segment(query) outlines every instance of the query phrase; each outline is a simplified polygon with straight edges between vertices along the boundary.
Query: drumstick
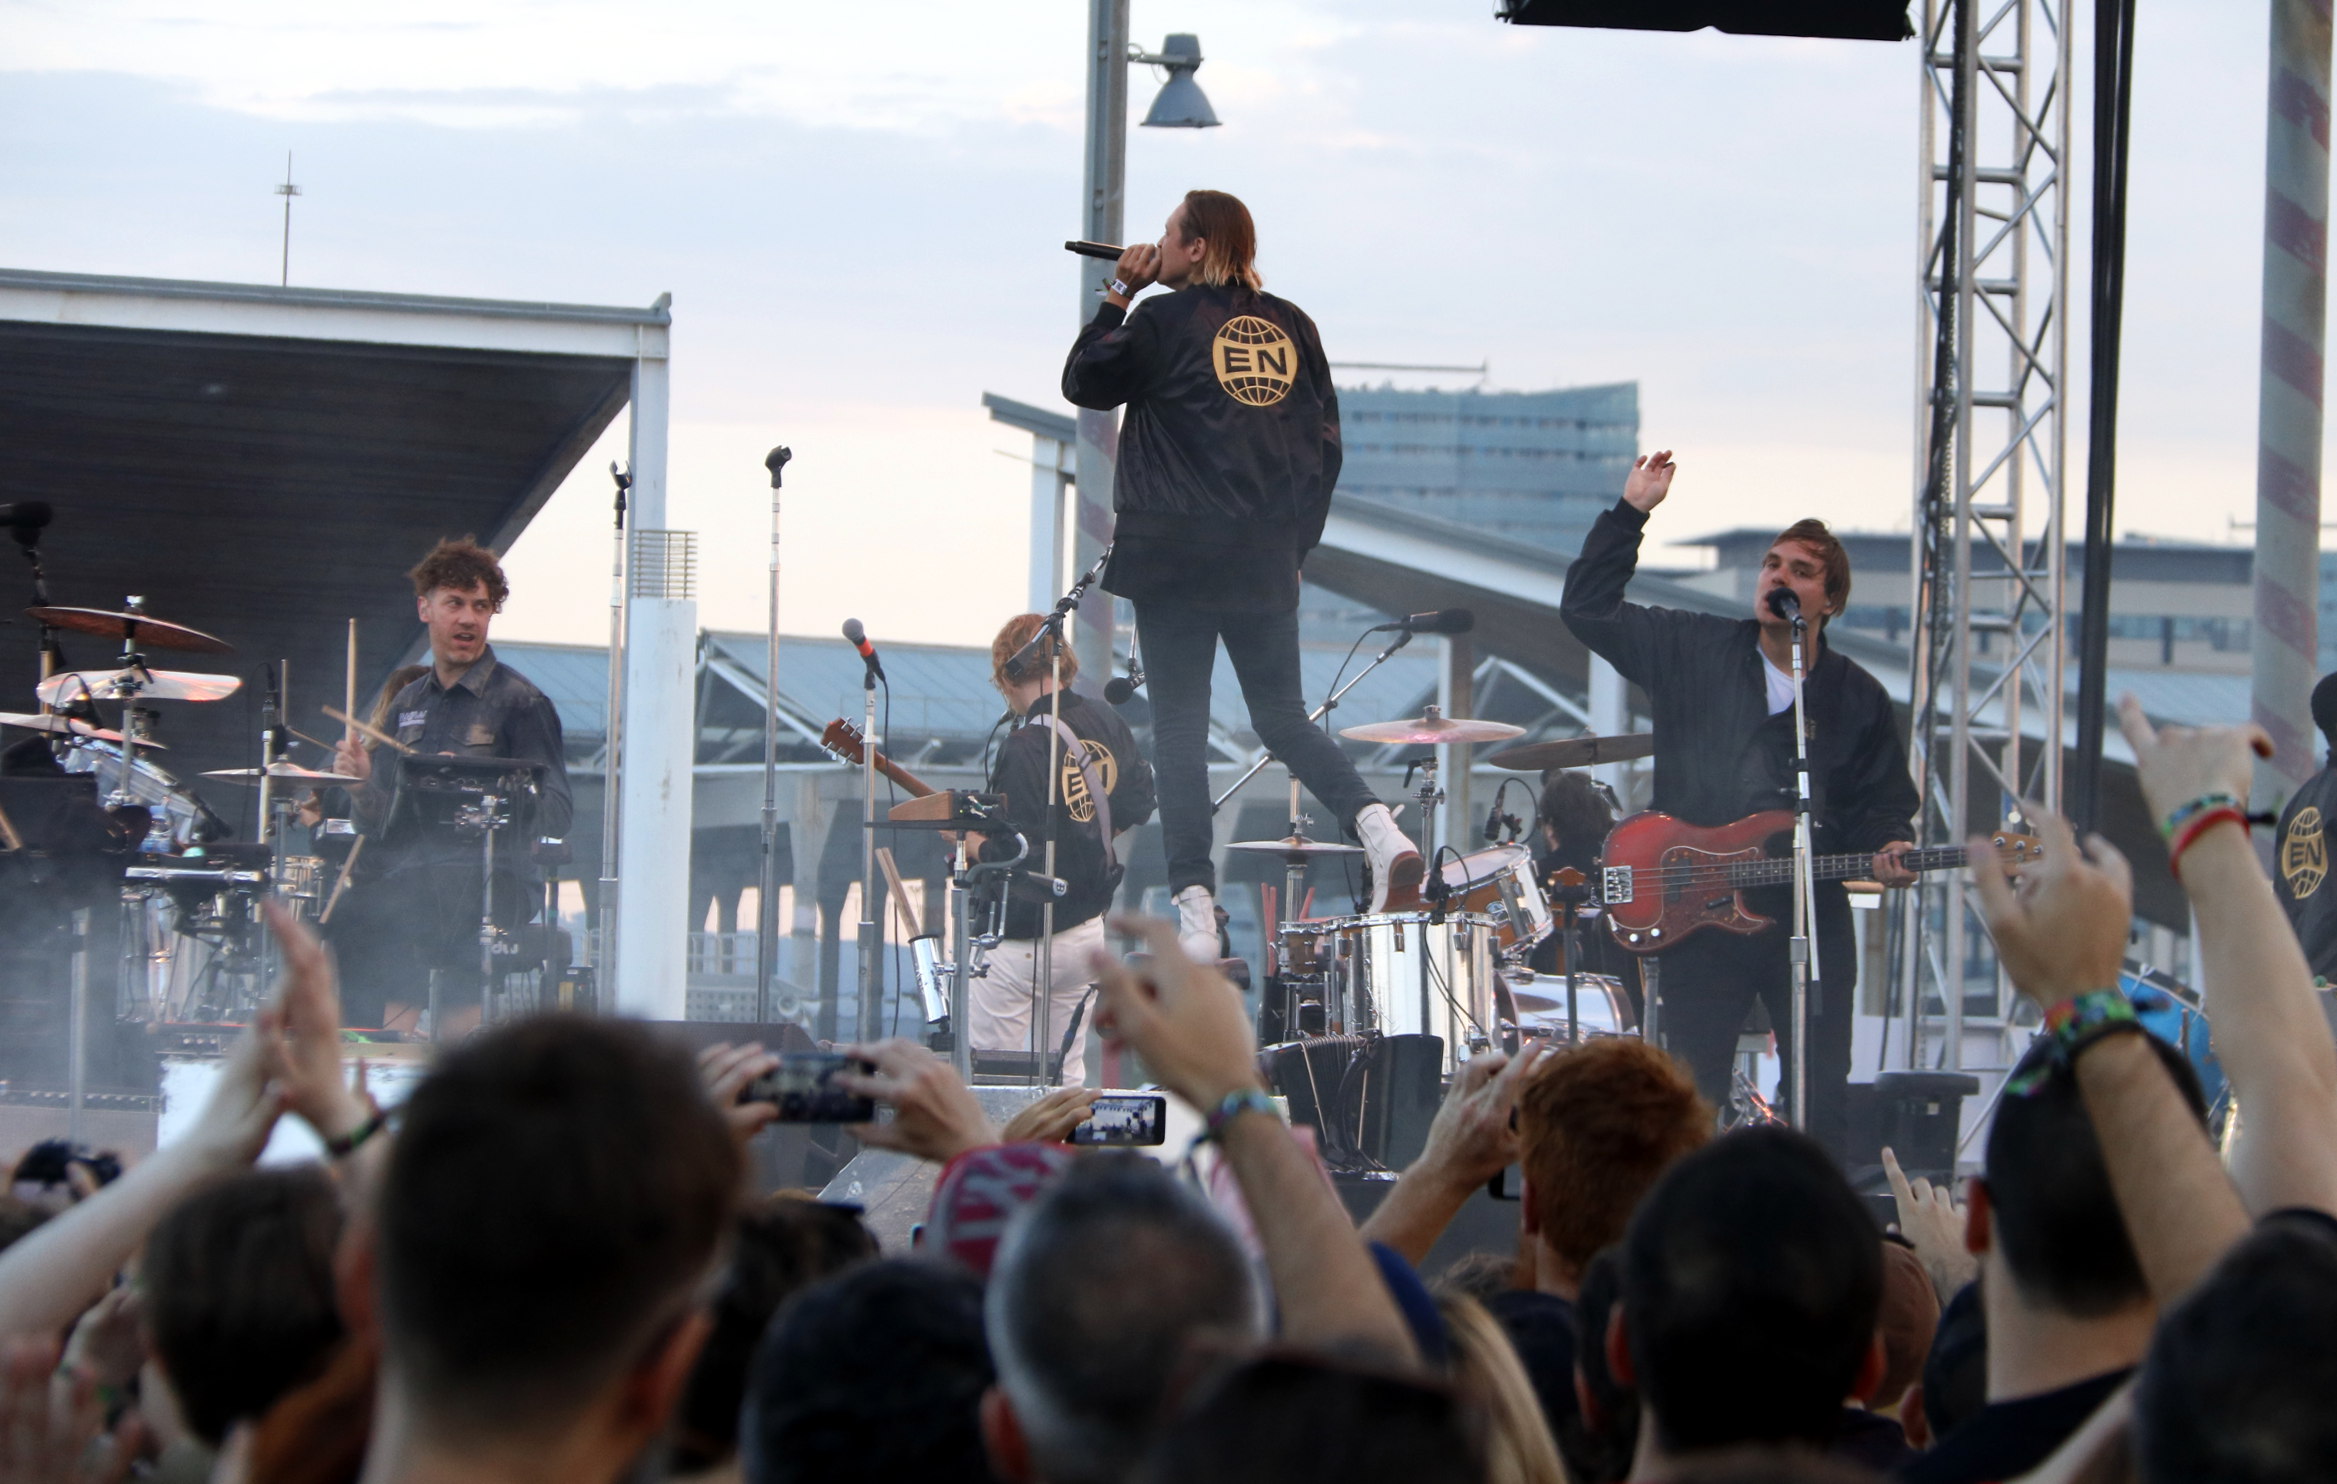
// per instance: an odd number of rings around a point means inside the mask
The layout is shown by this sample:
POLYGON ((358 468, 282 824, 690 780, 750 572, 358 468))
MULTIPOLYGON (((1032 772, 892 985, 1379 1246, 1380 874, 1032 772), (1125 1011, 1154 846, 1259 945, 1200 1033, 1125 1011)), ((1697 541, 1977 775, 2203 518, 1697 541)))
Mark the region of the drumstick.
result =
POLYGON ((916 910, 908 897, 892 851, 890 847, 881 847, 875 852, 911 939, 923 936, 916 910))
POLYGON ((344 701, 344 711, 352 716, 355 712, 357 689, 358 640, 357 621, 353 616, 347 623, 344 701))
POLYGON ((389 734, 357 718, 351 713, 329 706, 321 707, 322 712, 330 718, 339 721, 383 745, 388 746, 401 753, 411 753, 413 749, 389 734))
POLYGON ((360 836, 353 842, 349 855, 345 858, 343 866, 338 874, 334 888, 318 919, 320 925, 328 923, 338 902, 349 883, 353 869, 367 837, 360 836))
POLYGON ((21 851, 26 848, 24 840, 4 808, 0 808, 0 842, 4 842, 10 851, 21 851))

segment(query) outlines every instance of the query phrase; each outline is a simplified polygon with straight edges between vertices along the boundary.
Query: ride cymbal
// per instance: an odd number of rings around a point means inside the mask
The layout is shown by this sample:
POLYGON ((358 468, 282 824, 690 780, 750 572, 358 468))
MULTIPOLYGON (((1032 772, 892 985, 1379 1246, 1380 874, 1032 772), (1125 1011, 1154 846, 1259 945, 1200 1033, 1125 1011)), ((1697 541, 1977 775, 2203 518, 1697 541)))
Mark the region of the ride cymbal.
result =
POLYGON ((1493 767, 1520 771, 1541 771, 1549 769, 1592 766, 1649 757, 1653 751, 1653 733, 1642 733, 1560 739, 1505 749, 1486 756, 1483 760, 1493 767))
POLYGON ((131 640, 147 648, 186 652, 229 653, 234 647, 217 637, 191 627, 162 620, 136 610, 115 611, 65 606, 34 606, 24 612, 38 622, 66 631, 131 640))

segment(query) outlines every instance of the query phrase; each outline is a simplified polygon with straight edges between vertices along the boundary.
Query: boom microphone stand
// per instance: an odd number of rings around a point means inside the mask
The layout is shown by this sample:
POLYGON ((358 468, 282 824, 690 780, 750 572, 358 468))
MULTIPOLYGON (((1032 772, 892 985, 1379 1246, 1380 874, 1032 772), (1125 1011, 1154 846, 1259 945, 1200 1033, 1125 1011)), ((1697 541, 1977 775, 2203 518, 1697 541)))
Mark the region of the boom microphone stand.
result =
POLYGON ((594 1005, 603 1012, 612 1007, 618 942, 619 847, 620 831, 619 791, 621 783, 620 755, 625 637, 624 584, 627 500, 633 477, 612 460, 609 471, 615 484, 609 658, 604 736, 602 850, 600 874, 598 941, 595 963, 594 1005))
POLYGON ((1808 1106, 1808 1024, 1813 996, 1822 1010, 1822 976, 1815 931, 1812 824, 1813 806, 1807 745, 1808 736, 1804 694, 1806 621, 1791 594, 1780 588, 1771 592, 1771 609, 1788 618, 1792 626, 1791 667, 1794 723, 1796 800, 1793 839, 1793 921, 1789 952, 1792 978, 1791 1033, 1794 1069, 1791 1104, 1793 1124, 1806 1132, 1810 1124, 1808 1106))
POLYGON ((777 792, 778 720, 776 711, 780 612, 780 522, 782 469, 792 456, 789 447, 774 447, 764 461, 770 474, 772 507, 764 733, 763 799, 761 813, 761 850, 757 928, 757 1023, 768 1024, 772 1018, 779 930, 777 848, 777 792))
MULTIPOLYGON (((1361 670, 1335 690, 1322 704, 1308 714, 1309 725, 1318 723, 1340 703, 1344 696, 1380 666, 1409 643, 1415 635, 1408 629, 1401 631, 1361 670)), ((1211 802, 1213 816, 1236 793, 1272 761, 1271 755, 1262 753, 1252 765, 1211 802)))

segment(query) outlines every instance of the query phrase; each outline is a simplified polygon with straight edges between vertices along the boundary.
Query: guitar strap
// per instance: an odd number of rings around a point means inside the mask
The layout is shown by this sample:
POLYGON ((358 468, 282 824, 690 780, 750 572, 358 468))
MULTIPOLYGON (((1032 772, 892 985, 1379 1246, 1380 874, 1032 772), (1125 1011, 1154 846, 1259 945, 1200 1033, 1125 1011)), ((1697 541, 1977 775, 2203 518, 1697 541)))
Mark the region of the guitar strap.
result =
POLYGON ((1082 779, 1096 807, 1096 822, 1101 830, 1105 866, 1108 874, 1118 870, 1113 834, 1109 795, 1102 786, 1100 772, 1080 737, 1055 715, 1047 711, 1035 711, 1035 715, 1058 735, 1067 756, 1078 758, 1082 779))

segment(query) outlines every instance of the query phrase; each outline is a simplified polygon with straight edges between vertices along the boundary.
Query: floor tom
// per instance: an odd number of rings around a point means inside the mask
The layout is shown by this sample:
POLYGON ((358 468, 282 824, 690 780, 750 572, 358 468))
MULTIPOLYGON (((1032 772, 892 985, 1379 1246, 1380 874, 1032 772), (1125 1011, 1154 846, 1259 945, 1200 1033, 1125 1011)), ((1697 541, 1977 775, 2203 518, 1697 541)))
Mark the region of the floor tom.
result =
POLYGON ((1441 1038, 1447 1071, 1493 1043, 1498 931, 1490 916, 1450 912, 1438 923, 1427 913, 1391 913, 1322 920, 1315 957, 1324 966, 1335 1017, 1350 1028, 1393 1034, 1428 1034, 1441 1038))

